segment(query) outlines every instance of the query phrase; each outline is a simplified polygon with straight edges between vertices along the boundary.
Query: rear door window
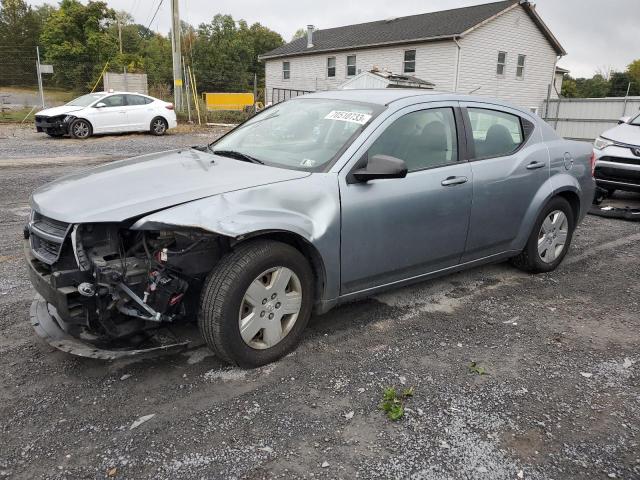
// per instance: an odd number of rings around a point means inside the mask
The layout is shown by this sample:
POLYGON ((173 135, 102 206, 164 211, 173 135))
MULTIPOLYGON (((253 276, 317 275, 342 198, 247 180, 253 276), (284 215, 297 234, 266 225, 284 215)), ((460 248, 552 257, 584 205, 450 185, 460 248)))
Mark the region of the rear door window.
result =
POLYGON ((128 105, 133 106, 145 105, 152 102, 152 100, 147 98, 140 95, 127 95, 127 101, 128 105))
POLYGON ((504 156, 508 156, 518 150, 525 140, 521 119, 519 116, 501 111, 477 108, 468 108, 467 110, 471 126, 472 134, 472 140, 475 147, 475 158, 488 158, 504 156))

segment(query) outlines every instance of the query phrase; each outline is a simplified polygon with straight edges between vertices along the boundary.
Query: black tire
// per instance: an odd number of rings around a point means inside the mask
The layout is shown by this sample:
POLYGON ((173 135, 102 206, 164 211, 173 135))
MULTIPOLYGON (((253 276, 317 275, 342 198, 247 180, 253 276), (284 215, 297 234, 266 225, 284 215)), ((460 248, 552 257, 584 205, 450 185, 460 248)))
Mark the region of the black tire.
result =
POLYGON ((150 126, 150 131, 153 135, 157 136, 161 136, 165 134, 168 128, 168 122, 162 117, 156 117, 152 119, 150 126))
POLYGON ((84 139, 89 138, 92 134, 92 125, 87 120, 81 119, 76 119, 70 124, 69 129, 69 133, 72 138, 79 139, 84 139))
POLYGON ((568 201, 561 197, 555 197, 544 207, 535 224, 525 247, 523 251, 517 256, 511 259, 511 263, 519 269, 532 273, 543 273, 555 270, 563 260, 569 250, 575 227, 575 221, 573 211, 568 201), (538 252, 538 243, 542 225, 546 218, 554 211, 561 211, 566 216, 568 225, 566 242, 562 251, 553 261, 548 263, 543 260, 538 252))
POLYGON ((245 368, 253 368, 270 363, 284 356, 296 347, 310 318, 314 301, 314 277, 308 261, 298 250, 284 243, 268 240, 253 240, 239 245, 231 252, 223 257, 206 279, 201 297, 198 324, 205 341, 218 357, 227 362, 245 368), (240 333, 239 314, 243 299, 248 287, 263 272, 274 267, 285 267, 291 269, 299 278, 302 290, 302 299, 300 311, 297 319, 289 332, 280 342, 269 348, 257 349, 252 347, 244 341, 240 333))

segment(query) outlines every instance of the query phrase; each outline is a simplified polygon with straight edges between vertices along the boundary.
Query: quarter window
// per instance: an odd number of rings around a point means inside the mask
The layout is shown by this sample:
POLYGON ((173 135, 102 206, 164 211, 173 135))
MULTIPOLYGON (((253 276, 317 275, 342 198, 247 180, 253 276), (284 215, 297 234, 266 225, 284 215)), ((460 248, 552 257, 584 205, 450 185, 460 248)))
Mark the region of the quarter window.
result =
POLYGON ((347 56, 347 76, 355 76, 356 74, 356 56, 354 55, 349 55, 351 56, 347 56))
POLYGON ((284 63, 283 61, 282 67, 283 79, 290 79, 290 62, 286 61, 284 63))
POLYGON ((439 108, 418 111, 407 114, 393 122, 376 140, 367 152, 370 159, 373 155, 389 155, 405 161, 409 172, 415 171, 455 162, 458 160, 458 149, 455 119, 452 108, 439 108))
POLYGON ((521 117, 500 111, 474 108, 469 108, 468 113, 471 125, 473 136, 473 142, 475 146, 476 158, 480 158, 497 157, 509 155, 516 151, 524 143, 524 138, 521 117))
POLYGON ((328 57, 327 60, 327 77, 335 77, 336 75, 336 58, 334 57, 328 57))
POLYGON ((502 76, 505 74, 507 57, 507 53, 502 51, 498 53, 497 70, 497 75, 502 76))
POLYGON ((526 56, 524 55, 518 55, 517 63, 516 76, 519 79, 523 79, 524 77, 525 66, 526 56))
POLYGON ((403 73, 415 73, 416 63, 416 50, 407 50, 404 52, 403 73))

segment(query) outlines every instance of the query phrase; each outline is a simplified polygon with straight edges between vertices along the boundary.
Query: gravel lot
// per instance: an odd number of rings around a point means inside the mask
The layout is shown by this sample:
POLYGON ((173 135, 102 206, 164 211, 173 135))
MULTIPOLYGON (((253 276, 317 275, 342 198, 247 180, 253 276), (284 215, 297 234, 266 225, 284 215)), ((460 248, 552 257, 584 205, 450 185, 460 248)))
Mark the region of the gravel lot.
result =
MULTIPOLYGON (((27 317, 33 293, 22 264, 21 237, 31 190, 53 178, 91 163, 183 145, 201 144, 217 132, 176 133, 160 139, 145 135, 122 135, 78 141, 50 139, 24 128, 0 126, 0 383, 0 478, 314 478, 529 479, 640 478, 640 317, 640 224, 589 216, 577 232, 570 255, 556 272, 538 276, 526 275, 505 264, 484 267, 406 288, 338 308, 325 316, 313 318, 301 347, 281 361, 250 372, 225 366, 204 349, 158 359, 107 363, 71 357, 36 340, 27 317), (384 386, 416 387, 403 419, 392 423, 378 408, 384 386), (471 361, 487 370, 485 376, 469 371, 471 361), (155 416, 133 429, 134 421, 149 414, 155 416)), ((618 201, 639 204, 640 197, 626 196, 618 201)))

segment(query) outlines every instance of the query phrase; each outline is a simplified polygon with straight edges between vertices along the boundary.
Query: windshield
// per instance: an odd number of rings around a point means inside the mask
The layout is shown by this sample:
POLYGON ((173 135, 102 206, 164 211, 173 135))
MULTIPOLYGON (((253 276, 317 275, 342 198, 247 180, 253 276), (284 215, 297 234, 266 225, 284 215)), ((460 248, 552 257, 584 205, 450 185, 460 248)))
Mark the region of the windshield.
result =
POLYGON ((640 126, 640 115, 639 115, 634 118, 634 119, 629 122, 630 124, 636 126, 640 126))
POLYGON ((382 106, 364 103, 326 99, 307 99, 292 100, 278 104, 262 112, 222 138, 213 145, 213 151, 231 151, 252 157, 268 165, 311 171, 322 170, 333 160, 335 156, 350 144, 375 115, 382 110, 382 106))
POLYGON ((73 100, 66 105, 70 106, 80 106, 85 107, 90 105, 97 100, 103 97, 104 94, 95 93, 91 94, 84 95, 73 100))

